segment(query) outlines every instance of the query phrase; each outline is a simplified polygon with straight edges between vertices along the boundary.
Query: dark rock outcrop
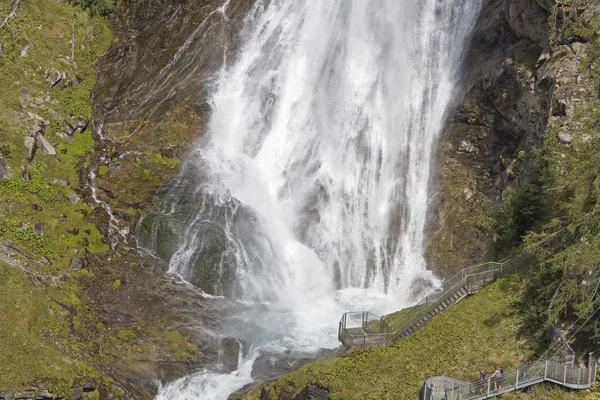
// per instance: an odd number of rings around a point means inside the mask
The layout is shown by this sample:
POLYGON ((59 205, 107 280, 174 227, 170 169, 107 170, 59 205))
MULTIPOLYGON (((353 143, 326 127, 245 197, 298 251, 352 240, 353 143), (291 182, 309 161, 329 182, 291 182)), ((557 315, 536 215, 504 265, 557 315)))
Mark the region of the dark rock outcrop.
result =
POLYGON ((514 190, 529 184, 534 178, 540 162, 535 153, 542 146, 544 135, 554 114, 562 114, 585 94, 585 90, 574 93, 569 88, 573 82, 561 82, 568 78, 572 80, 583 79, 576 70, 585 52, 577 42, 568 47, 549 42, 551 27, 548 20, 557 4, 549 0, 530 1, 518 0, 485 2, 472 42, 470 53, 465 67, 464 92, 441 139, 434 182, 433 196, 427 235, 430 239, 427 255, 431 267, 442 275, 449 275, 470 264, 498 257, 491 251, 497 238, 493 235, 491 210, 501 205, 514 190), (570 64, 569 73, 561 72, 556 66, 570 64))

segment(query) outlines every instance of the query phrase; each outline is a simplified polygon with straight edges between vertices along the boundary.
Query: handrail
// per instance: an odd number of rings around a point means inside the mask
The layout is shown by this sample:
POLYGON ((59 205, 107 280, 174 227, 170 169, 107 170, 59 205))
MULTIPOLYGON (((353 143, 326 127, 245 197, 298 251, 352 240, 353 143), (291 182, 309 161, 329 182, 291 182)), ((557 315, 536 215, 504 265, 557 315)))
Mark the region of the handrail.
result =
POLYGON ((399 336, 411 334, 423 324, 418 325, 424 318, 436 316, 441 304, 448 303, 453 303, 452 299, 456 298, 457 293, 471 294, 490 284, 500 277, 516 272, 525 264, 518 262, 526 259, 528 255, 522 255, 512 258, 502 263, 496 262, 488 262, 465 268, 450 278, 443 281, 441 285, 433 290, 412 307, 427 305, 424 309, 412 317, 399 328, 390 333, 390 324, 385 322, 385 317, 381 317, 379 332, 372 332, 353 335, 347 332, 346 326, 347 320, 346 315, 351 313, 344 314, 339 324, 338 339, 348 347, 362 343, 355 343, 355 338, 363 338, 362 345, 381 345, 396 340, 399 336), (380 341, 373 338, 377 334, 381 336, 380 341), (343 340, 348 337, 351 341, 343 340))
POLYGON ((426 378, 423 387, 423 400, 449 399, 456 400, 475 400, 484 399, 500 395, 508 392, 525 388, 544 381, 551 382, 573 389, 581 390, 590 388, 596 380, 598 359, 597 352, 589 353, 588 364, 586 368, 577 368, 573 366, 573 357, 553 357, 537 361, 531 364, 514 368, 504 373, 502 378, 488 378, 484 380, 475 380, 468 382, 444 376, 437 376, 426 378), (429 390, 433 384, 433 394, 429 390))

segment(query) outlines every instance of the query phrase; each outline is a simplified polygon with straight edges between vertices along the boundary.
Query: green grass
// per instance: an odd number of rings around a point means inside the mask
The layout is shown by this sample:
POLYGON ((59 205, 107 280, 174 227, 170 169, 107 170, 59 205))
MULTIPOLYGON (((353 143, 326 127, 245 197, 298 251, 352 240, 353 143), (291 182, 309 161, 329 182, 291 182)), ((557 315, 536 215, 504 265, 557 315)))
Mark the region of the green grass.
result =
MULTIPOLYGON (((476 379, 479 367, 490 372, 498 362, 506 369, 525 363, 532 354, 527 339, 519 337, 520 317, 516 313, 514 304, 518 299, 523 285, 519 277, 510 277, 493 284, 476 295, 466 299, 435 318, 413 336, 389 346, 377 349, 351 350, 344 358, 333 358, 322 362, 310 364, 266 386, 270 399, 278 399, 282 392, 290 393, 299 391, 308 383, 314 383, 329 389, 332 399, 413 399, 417 397, 423 381, 429 375, 446 375, 465 380, 476 379)), ((245 399, 260 399, 260 389, 246 394, 245 399)), ((402 312, 396 315, 400 319, 407 314, 402 312)))
POLYGON ((0 338, 0 353, 4 362, 0 362, 0 389, 17 390, 32 384, 45 384, 55 389, 57 393, 70 394, 70 387, 82 371, 77 361, 66 356, 52 341, 58 338, 65 342, 69 340, 67 319, 56 317, 65 311, 55 305, 50 307, 42 289, 34 287, 29 276, 17 269, 0 262, 0 292, 2 296, 0 303, 0 338))
POLYGON ((390 325, 390 330, 393 332, 401 328, 414 317, 419 314, 422 310, 426 308, 430 304, 422 304, 415 306, 406 308, 394 313, 384 316, 385 321, 390 325))
MULTIPOLYGON (((91 132, 75 133, 71 144, 55 135, 64 129, 61 119, 52 117, 49 108, 57 112, 61 118, 76 118, 82 116, 91 119, 92 113, 91 93, 96 83, 95 61, 98 55, 106 51, 112 39, 106 19, 94 17, 66 3, 53 0, 23 1, 9 28, 0 31, 0 39, 5 49, 0 58, 0 155, 7 160, 13 174, 11 179, 0 180, 0 234, 31 254, 48 257, 62 270, 66 269, 70 258, 84 251, 94 254, 107 251, 110 247, 102 242, 102 236, 93 224, 86 221, 85 215, 92 211, 81 201, 73 206, 65 197, 79 188, 82 168, 95 148, 91 132), (46 157, 38 150, 33 161, 26 160, 26 151, 23 143, 24 131, 34 123, 24 111, 34 112, 51 123, 44 135, 57 150, 57 157, 46 157), (82 81, 70 88, 60 84, 51 89, 45 78, 46 67, 56 68, 67 73, 67 80, 77 75, 82 81), (75 62, 61 63, 58 58, 72 55, 70 41, 73 27, 75 31, 75 62), (43 107, 29 106, 23 111, 19 102, 22 97, 42 100, 43 107), (45 235, 41 238, 33 233, 32 226, 37 222, 45 223, 45 235), (32 176, 31 182, 24 182, 20 175, 24 165, 32 176), (52 182, 57 178, 68 181, 69 186, 63 187, 52 182), (25 57, 20 56, 21 50, 28 45, 32 47, 25 57)), ((0 17, 9 11, 6 7, 0 6, 0 17)))

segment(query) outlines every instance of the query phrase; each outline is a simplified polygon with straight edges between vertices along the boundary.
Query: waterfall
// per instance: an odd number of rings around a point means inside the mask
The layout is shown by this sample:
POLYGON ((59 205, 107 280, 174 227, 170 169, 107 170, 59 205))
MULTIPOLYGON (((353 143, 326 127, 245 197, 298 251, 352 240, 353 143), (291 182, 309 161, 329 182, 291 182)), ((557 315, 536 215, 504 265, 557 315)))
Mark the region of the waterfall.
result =
MULTIPOLYGON (((435 279, 425 268, 424 243, 429 177, 435 145, 455 90, 469 35, 477 17, 481 0, 258 0, 247 18, 243 46, 233 64, 224 66, 212 97, 213 112, 207 132, 183 168, 182 176, 165 200, 165 213, 179 221, 179 240, 170 260, 170 271, 212 293, 258 304, 268 304, 285 316, 276 323, 281 336, 301 347, 335 346, 336 319, 348 308, 388 311, 406 306, 435 279)), ((171 384, 160 398, 176 398, 174 388, 171 384)), ((233 386, 245 380, 236 375, 233 386)))

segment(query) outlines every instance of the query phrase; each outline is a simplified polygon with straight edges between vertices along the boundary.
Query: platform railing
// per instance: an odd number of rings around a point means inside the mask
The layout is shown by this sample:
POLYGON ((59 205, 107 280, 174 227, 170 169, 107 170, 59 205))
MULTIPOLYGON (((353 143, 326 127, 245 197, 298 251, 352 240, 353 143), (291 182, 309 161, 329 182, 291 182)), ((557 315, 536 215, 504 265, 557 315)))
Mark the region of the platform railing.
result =
POLYGON ((518 367, 504 373, 502 378, 495 377, 467 382, 444 376, 429 377, 425 380, 422 391, 422 399, 429 400, 451 399, 456 400, 476 400, 494 397, 508 392, 525 388, 544 381, 558 384, 568 388, 581 390, 590 388, 595 381, 597 376, 598 352, 589 353, 587 368, 574 367, 573 357, 554 357, 537 361, 531 364, 518 367))
POLYGON ((374 316, 382 320, 378 326, 373 324, 368 332, 363 332, 356 330, 349 332, 347 322, 352 315, 364 313, 373 314, 367 312, 353 313, 345 313, 339 323, 338 337, 341 343, 347 347, 358 346, 362 347, 381 346, 400 339, 413 333, 424 325, 423 321, 439 314, 441 305, 445 307, 459 299, 461 293, 470 294, 478 291, 501 277, 518 272, 528 264, 530 259, 528 255, 520 255, 503 263, 489 262, 465 268, 450 278, 443 281, 441 285, 426 295, 420 302, 416 303, 413 307, 423 307, 421 311, 412 317, 399 328, 392 331, 390 329, 391 324, 385 321, 385 317, 374 316), (377 334, 380 338, 374 338, 377 334))

